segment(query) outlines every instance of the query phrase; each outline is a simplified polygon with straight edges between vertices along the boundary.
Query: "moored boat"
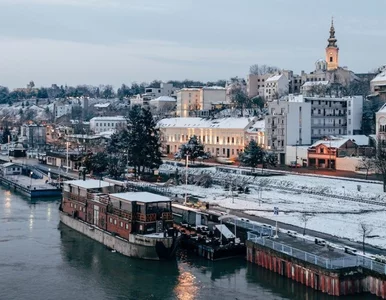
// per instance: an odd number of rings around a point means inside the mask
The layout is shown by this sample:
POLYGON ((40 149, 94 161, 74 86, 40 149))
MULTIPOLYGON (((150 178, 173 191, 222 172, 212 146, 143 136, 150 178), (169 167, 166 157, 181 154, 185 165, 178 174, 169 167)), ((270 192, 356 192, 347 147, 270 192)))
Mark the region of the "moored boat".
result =
POLYGON ((171 200, 167 197, 145 192, 125 192, 117 193, 118 187, 106 181, 90 179, 88 180, 76 180, 64 182, 62 202, 60 208, 60 218, 62 223, 87 236, 126 256, 156 260, 170 259, 174 257, 178 242, 177 235, 173 228, 173 221, 171 200))

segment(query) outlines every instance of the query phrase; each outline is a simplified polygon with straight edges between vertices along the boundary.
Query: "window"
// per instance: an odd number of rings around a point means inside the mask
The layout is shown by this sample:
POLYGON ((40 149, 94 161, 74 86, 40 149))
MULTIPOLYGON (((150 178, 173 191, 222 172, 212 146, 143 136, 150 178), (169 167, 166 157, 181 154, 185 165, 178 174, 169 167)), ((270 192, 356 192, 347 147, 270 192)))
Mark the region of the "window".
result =
POLYGON ((118 220, 114 219, 114 225, 117 225, 117 221, 118 220))
POLYGON ((110 216, 109 221, 111 223, 113 223, 113 220, 110 216))
POLYGON ((348 110, 348 115, 351 115, 351 110, 348 110))
POLYGON ((331 55, 330 60, 330 62, 333 62, 333 57, 331 55))
POLYGON ((76 203, 74 206, 75 210, 77 207, 76 203))
POLYGON ((234 149, 232 149, 232 155, 234 155, 234 149))
POLYGON ((123 227, 123 222, 121 220, 120 225, 120 227, 123 227))
POLYGON ((320 148, 320 153, 324 153, 324 149, 322 148, 320 148))
POLYGON ((217 136, 216 139, 216 143, 219 143, 219 136, 217 136))
POLYGON ((70 207, 73 207, 73 203, 70 203, 70 207))
POLYGON ((229 145, 230 141, 230 137, 227 137, 227 142, 229 145))
POLYGON ((125 227, 127 231, 129 228, 128 224, 126 222, 125 227))
POLYGON ((233 136, 231 140, 232 144, 234 144, 234 138, 233 136))
POLYGON ((351 125, 351 119, 348 119, 348 124, 351 125))

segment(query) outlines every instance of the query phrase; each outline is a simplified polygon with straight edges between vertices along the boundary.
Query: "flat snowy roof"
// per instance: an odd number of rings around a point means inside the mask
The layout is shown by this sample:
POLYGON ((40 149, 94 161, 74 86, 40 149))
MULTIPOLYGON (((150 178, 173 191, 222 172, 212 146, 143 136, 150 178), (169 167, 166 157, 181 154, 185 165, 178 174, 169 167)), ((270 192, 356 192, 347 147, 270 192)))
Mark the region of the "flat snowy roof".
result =
POLYGON ((254 119, 250 118, 224 118, 216 119, 192 118, 169 118, 167 119, 163 119, 158 122, 159 127, 164 128, 170 127, 181 128, 217 128, 238 129, 243 129, 254 119))
POLYGON ((164 202, 171 202, 170 198, 147 192, 126 192, 124 193, 120 193, 110 194, 110 196, 121 199, 122 200, 131 201, 129 202, 135 201, 147 203, 164 202))
POLYGON ((64 184, 68 184, 73 186, 77 186, 81 188, 88 189, 101 188, 111 186, 113 186, 114 185, 110 183, 102 180, 89 179, 87 180, 75 180, 65 181, 64 184))

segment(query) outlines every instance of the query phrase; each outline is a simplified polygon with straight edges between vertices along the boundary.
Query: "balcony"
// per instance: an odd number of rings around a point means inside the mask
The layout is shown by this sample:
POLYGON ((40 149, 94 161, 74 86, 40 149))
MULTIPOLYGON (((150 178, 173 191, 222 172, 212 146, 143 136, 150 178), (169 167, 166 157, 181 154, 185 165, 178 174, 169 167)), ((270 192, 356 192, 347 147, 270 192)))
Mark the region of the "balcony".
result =
POLYGON ((172 212, 163 212, 161 218, 162 216, 162 220, 168 221, 172 221, 173 219, 173 217, 172 212))
POLYGON ((136 213, 136 220, 143 222, 155 222, 157 219, 157 214, 155 213, 150 214, 136 213))

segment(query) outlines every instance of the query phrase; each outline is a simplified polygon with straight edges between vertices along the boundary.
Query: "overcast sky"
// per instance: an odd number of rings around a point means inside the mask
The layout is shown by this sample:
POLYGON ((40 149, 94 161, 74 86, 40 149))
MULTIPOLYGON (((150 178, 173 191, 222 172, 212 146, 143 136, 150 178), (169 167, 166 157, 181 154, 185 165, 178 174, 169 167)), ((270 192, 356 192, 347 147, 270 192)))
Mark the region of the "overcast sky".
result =
POLYGON ((316 60, 323 57, 328 38, 331 16, 334 16, 337 40, 340 51, 340 65, 345 66, 356 72, 365 72, 385 64, 386 34, 386 0, 363 1, 359 0, 326 0, 317 5, 318 1, 300 0, 97 0, 0 0, 0 85, 12 87, 24 86, 32 79, 37 86, 47 86, 53 83, 73 85, 82 84, 112 84, 116 89, 123 83, 176 79, 214 80, 246 75, 252 63, 267 64, 293 70, 299 74, 301 70, 312 71, 316 60))

